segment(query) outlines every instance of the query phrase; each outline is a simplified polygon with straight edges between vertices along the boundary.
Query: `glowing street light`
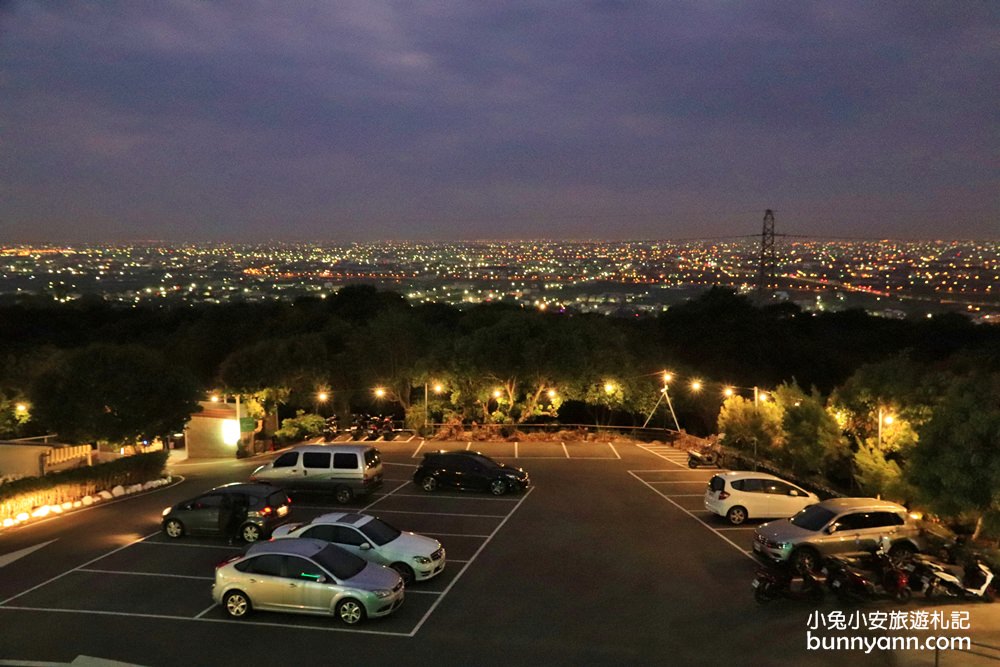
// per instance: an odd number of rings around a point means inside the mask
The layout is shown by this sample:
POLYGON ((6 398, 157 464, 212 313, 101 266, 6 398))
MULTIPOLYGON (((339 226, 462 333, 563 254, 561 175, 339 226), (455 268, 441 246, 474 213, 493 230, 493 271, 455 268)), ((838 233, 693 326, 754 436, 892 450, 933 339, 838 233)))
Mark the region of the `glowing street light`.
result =
POLYGON ((728 397, 732 397, 735 393, 733 388, 731 387, 726 387, 723 391, 724 396, 728 397))
POLYGON ((17 403, 15 407, 15 411, 19 414, 23 414, 27 412, 28 406, 24 403, 17 403))
POLYGON ((499 389, 497 389, 492 392, 493 399, 500 399, 502 393, 499 389))
POLYGON ((883 424, 887 425, 887 426, 892 424, 894 420, 893 416, 890 414, 884 414, 883 406, 879 406, 878 411, 878 424, 877 445, 879 449, 881 449, 883 437, 883 424))
POLYGON ((329 396, 327 392, 323 391, 317 393, 317 399, 321 402, 325 402, 328 400, 329 396))
POLYGON ((385 389, 381 387, 378 387, 374 389, 374 395, 378 398, 380 399, 385 397, 386 393, 385 389))
POLYGON ((691 382, 690 386, 691 390, 695 392, 699 392, 702 388, 702 384, 699 380, 695 380, 691 382))
POLYGON ((555 399, 557 395, 557 393, 554 389, 550 389, 547 391, 547 395, 550 400, 555 399))
POLYGON ((604 389, 605 393, 610 395, 610 394, 614 393, 615 389, 615 385, 611 382, 606 382, 604 385, 604 389))

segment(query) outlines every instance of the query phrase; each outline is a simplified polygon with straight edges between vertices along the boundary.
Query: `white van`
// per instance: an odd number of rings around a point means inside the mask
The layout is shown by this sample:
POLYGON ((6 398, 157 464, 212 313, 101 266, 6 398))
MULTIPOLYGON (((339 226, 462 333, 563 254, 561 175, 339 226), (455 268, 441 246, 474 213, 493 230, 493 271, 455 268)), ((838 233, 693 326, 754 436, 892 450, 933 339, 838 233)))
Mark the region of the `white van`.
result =
POLYGON ((340 503, 348 503, 355 497, 368 495, 382 484, 382 465, 379 451, 371 445, 349 444, 317 444, 296 446, 278 455, 273 461, 258 468, 251 474, 251 481, 275 484, 289 491, 311 491, 329 493, 340 503))

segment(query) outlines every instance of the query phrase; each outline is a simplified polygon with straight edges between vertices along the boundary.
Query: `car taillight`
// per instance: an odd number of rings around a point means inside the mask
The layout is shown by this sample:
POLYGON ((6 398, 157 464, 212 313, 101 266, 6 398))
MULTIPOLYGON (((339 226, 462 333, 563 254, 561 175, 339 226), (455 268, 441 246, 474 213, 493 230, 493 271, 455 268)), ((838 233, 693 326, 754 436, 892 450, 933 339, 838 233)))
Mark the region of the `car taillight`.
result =
POLYGON ((723 500, 729 497, 730 495, 728 492, 724 491, 720 491, 718 496, 719 500, 723 500))
POLYGON ((274 511, 272 507, 270 506, 265 506, 261 511, 262 516, 266 516, 270 514, 274 511))

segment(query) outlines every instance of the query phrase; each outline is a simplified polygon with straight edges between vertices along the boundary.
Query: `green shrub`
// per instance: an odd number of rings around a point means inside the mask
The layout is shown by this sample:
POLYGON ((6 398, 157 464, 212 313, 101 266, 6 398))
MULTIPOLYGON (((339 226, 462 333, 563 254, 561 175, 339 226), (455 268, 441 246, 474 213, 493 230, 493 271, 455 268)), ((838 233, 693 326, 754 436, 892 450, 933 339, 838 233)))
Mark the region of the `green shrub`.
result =
POLYGON ((0 517, 10 517, 43 505, 52 505, 75 501, 102 490, 109 490, 118 485, 125 486, 142 483, 163 477, 169 453, 165 450, 125 457, 109 462, 52 473, 41 477, 25 477, 0 485, 0 517))

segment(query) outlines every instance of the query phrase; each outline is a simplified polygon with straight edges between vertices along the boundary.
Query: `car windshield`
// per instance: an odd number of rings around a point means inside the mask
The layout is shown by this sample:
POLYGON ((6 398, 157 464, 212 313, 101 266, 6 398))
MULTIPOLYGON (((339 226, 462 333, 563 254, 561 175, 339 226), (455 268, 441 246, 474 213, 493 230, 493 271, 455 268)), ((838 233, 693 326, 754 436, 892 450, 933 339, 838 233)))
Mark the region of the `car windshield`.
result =
POLYGON ((372 520, 360 527, 361 532, 377 545, 381 546, 397 538, 402 533, 399 530, 377 518, 372 519, 372 520))
POLYGON ((791 523, 796 526, 811 531, 818 531, 830 521, 835 516, 834 512, 819 505, 811 505, 802 510, 790 519, 791 523))
POLYGON ((313 556, 314 560, 340 580, 350 579, 362 571, 366 565, 365 560, 337 546, 330 544, 313 556))

